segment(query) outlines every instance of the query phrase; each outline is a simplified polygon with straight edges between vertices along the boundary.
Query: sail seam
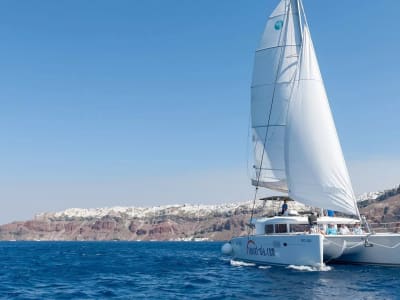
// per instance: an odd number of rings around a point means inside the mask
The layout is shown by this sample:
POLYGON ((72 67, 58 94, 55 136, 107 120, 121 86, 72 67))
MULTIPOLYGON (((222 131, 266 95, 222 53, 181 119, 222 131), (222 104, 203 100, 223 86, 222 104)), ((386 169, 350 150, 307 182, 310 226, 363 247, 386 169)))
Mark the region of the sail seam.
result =
POLYGON ((294 79, 291 81, 285 81, 279 82, 279 81, 271 83, 259 84, 251 86, 251 90, 252 89, 260 87, 269 86, 273 86, 277 84, 290 84, 294 82, 303 81, 318 81, 323 82, 323 80, 321 79, 306 78, 302 78, 300 79, 294 79))
POLYGON ((258 168, 256 169, 267 170, 273 170, 282 171, 286 171, 284 169, 274 168, 258 168))
MULTIPOLYGON (((266 183, 270 183, 271 182, 261 180, 264 179, 271 179, 278 180, 282 180, 282 178, 275 177, 269 176, 263 176, 263 178, 259 178, 261 179, 257 182, 261 183, 260 182, 266 183)), ((254 179, 252 180, 256 181, 258 180, 254 179)), ((274 183, 273 181, 272 184, 274 183)))
MULTIPOLYGON (((284 16, 287 14, 285 13, 281 14, 279 14, 268 17, 268 21, 269 20, 279 17, 284 16)), ((296 16, 296 15, 298 11, 294 11, 293 9, 293 12, 289 14, 290 16, 290 14, 294 16, 296 16)))
POLYGON ((269 47, 257 49, 255 52, 257 53, 258 52, 265 51, 267 50, 280 48, 287 47, 297 47, 301 45, 279 45, 277 46, 269 47))
POLYGON ((294 81, 318 81, 323 82, 323 80, 319 79, 313 79, 309 78, 311 79, 303 78, 305 79, 298 79, 294 81))
POLYGON ((291 81, 277 81, 273 83, 271 83, 259 84, 251 86, 251 89, 254 89, 260 87, 269 86, 273 86, 277 84, 289 84, 293 82, 291 81))
POLYGON ((292 84, 293 82, 306 81, 316 81, 323 82, 323 80, 321 79, 303 78, 301 79, 294 79, 291 81, 283 81, 279 82, 279 81, 272 83, 259 84, 251 86, 251 89, 254 89, 267 86, 273 86, 277 84, 292 84))
POLYGON ((274 127, 284 127, 287 125, 285 124, 269 124, 267 125, 262 125, 252 126, 252 128, 259 128, 274 127))

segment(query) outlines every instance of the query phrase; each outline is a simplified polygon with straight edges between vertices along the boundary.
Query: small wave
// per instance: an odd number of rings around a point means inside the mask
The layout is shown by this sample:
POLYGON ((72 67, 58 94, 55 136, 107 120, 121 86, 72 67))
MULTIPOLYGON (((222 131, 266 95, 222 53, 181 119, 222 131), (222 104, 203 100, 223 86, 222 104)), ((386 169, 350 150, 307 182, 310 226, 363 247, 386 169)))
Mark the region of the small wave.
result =
POLYGON ((233 266, 241 267, 246 266, 244 267, 249 266, 253 266, 257 265, 253 263, 248 263, 240 261, 230 260, 230 264, 233 266))
POLYGON ((225 262, 230 261, 231 261, 231 258, 224 256, 226 257, 222 256, 218 259, 225 262))
POLYGON ((271 266, 258 266, 259 269, 267 269, 271 268, 271 266))
POLYGON ((286 268, 289 269, 293 269, 298 271, 315 272, 328 271, 332 270, 332 267, 328 266, 327 266, 324 264, 317 266, 293 265, 290 265, 286 268))

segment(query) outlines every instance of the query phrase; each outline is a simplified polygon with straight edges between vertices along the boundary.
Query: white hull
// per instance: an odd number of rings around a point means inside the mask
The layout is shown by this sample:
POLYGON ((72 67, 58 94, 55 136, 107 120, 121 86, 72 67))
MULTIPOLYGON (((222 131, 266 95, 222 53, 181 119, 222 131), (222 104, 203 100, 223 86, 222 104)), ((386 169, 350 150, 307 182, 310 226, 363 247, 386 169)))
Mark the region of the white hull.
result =
POLYGON ((360 264, 396 265, 400 265, 400 234, 386 233, 387 234, 359 235, 345 235, 327 236, 324 240, 324 261, 329 262, 334 262, 360 264))
POLYGON ((234 259, 261 264, 284 265, 297 265, 320 266, 323 262, 323 236, 319 234, 288 234, 278 235, 255 235, 233 238, 231 241, 233 259, 234 259))
POLYGON ((323 236, 319 234, 295 234, 255 235, 233 238, 230 243, 232 247, 232 254, 233 259, 260 264, 277 265, 297 265, 320 266, 323 262, 329 263, 371 264, 382 265, 395 265, 400 266, 400 234, 388 234, 336 235, 323 236))

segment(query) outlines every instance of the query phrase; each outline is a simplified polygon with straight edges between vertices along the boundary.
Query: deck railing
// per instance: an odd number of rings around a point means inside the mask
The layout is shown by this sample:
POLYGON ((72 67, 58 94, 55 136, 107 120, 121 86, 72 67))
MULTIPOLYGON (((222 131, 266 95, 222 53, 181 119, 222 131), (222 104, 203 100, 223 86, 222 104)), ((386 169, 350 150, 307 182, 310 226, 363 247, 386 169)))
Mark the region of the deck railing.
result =
POLYGON ((400 233, 400 222, 391 222, 387 223, 369 223, 371 230, 377 233, 382 233, 391 232, 400 233))

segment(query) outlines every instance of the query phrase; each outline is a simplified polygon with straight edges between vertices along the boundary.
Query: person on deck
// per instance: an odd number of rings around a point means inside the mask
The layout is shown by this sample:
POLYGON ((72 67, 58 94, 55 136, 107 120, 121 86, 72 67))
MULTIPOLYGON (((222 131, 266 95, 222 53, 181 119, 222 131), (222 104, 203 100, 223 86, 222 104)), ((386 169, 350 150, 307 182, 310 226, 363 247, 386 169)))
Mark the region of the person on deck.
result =
POLYGON ((288 207, 287 200, 284 200, 284 202, 282 206, 281 215, 288 215, 288 207))
POLYGON ((337 230, 333 224, 329 224, 327 229, 326 232, 327 235, 335 235, 337 234, 337 230))
POLYGON ((351 234, 351 233, 348 227, 344 224, 340 225, 339 223, 338 228, 338 232, 339 230, 338 234, 343 235, 347 235, 351 234))
POLYGON ((360 226, 360 223, 356 223, 353 229, 353 233, 358 235, 359 234, 363 234, 363 231, 360 226))

